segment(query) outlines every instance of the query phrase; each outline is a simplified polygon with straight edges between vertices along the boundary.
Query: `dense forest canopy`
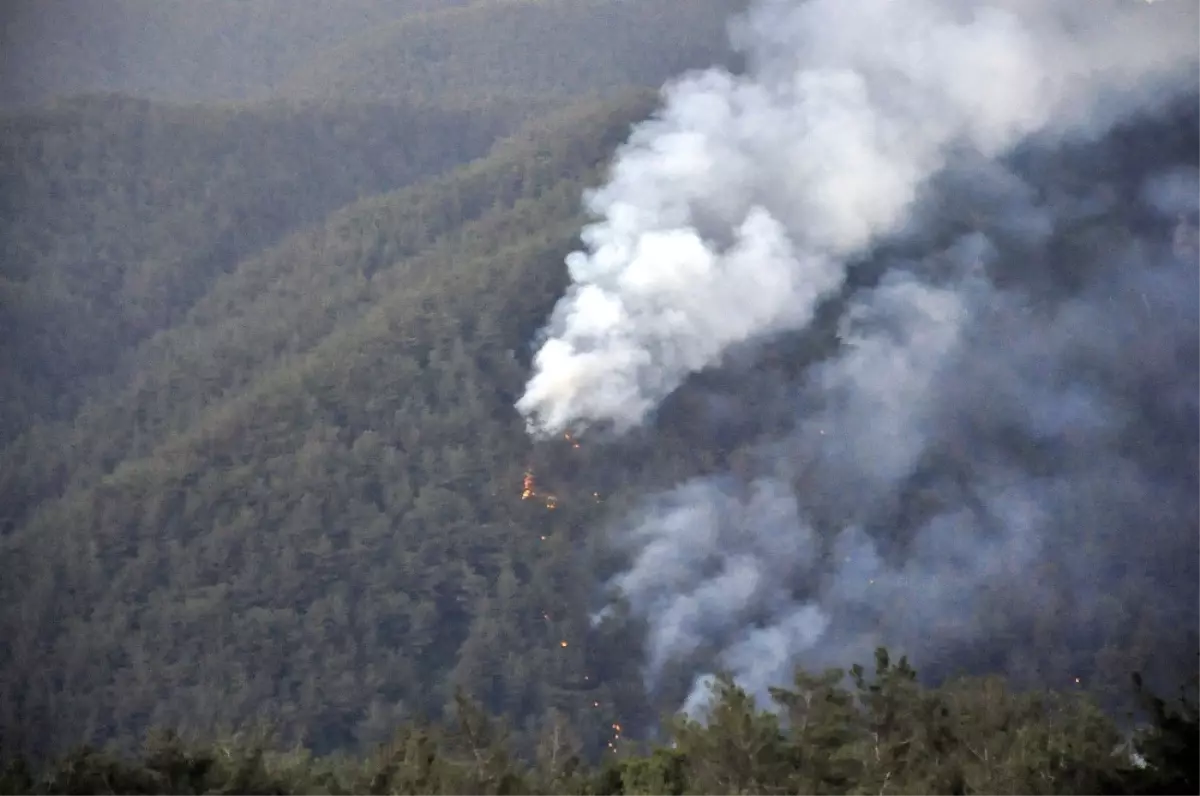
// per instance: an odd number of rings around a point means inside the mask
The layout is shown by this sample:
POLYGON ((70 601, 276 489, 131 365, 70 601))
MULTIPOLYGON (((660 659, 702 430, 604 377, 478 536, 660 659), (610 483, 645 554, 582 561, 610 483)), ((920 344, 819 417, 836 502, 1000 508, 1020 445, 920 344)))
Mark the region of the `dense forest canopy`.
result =
POLYGON ((747 17, 739 0, 510 0, 50 2, 5 7, 0 102, 0 758, 0 790, 15 792, 1195 792, 1194 675, 1200 654, 1200 453, 1199 115, 1193 42, 1162 36, 1146 58, 1140 43, 1195 11, 1111 4, 1113 19, 1001 0, 1024 16, 963 18, 949 0, 912 0, 903 20, 869 4, 762 0, 747 17), (989 52, 1006 52, 1009 86, 980 105, 978 82, 989 52), (1092 68, 1051 75, 1037 47, 1092 68), (904 49, 854 33, 888 28, 904 49))
POLYGON ((715 685, 713 710, 703 723, 680 718, 664 727, 668 741, 649 751, 622 738, 623 726, 613 723, 609 752, 599 764, 588 764, 566 714, 549 715, 534 752, 515 756, 510 732, 460 693, 445 724, 406 723, 369 755, 316 757, 302 749, 282 750, 272 745, 270 732, 250 731, 207 746, 191 743, 169 730, 150 735, 137 755, 122 756, 83 747, 38 778, 20 761, 0 774, 0 788, 7 793, 363 793, 502 794, 911 793, 1073 793, 1188 794, 1196 792, 1196 713, 1142 695, 1158 729, 1133 741, 1123 740, 1110 721, 1079 695, 1017 695, 996 678, 949 682, 933 690, 922 688, 907 660, 891 661, 885 650, 877 650, 874 670, 832 671, 816 676, 799 671, 790 685, 773 689, 768 711, 726 678, 715 685))

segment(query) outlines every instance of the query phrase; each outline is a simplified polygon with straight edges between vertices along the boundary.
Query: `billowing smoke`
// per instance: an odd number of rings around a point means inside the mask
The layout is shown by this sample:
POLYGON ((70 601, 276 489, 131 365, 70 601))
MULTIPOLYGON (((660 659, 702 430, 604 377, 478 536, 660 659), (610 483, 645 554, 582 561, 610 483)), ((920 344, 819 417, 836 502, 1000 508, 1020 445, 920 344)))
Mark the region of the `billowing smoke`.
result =
POLYGON ((621 431, 638 423, 689 374, 717 362, 730 345, 810 323, 815 305, 845 280, 847 260, 905 222, 918 190, 954 149, 968 147, 988 155, 1002 154, 1035 131, 1093 133, 1139 106, 1162 101, 1179 83, 1194 80, 1196 28, 1194 3, 1147 5, 1135 2, 1021 2, 776 0, 761 3, 736 30, 751 67, 743 77, 712 69, 670 85, 661 114, 638 128, 616 159, 610 182, 589 197, 589 208, 602 219, 583 232, 588 249, 567 259, 573 285, 555 310, 519 408, 536 432, 553 433, 590 421, 610 421, 621 431))
POLYGON ((879 643, 915 654, 920 665, 981 666, 1037 678, 1046 661, 1026 651, 1053 638, 1064 648, 1119 649, 1135 634, 1196 627, 1200 318, 1194 226, 1198 181, 1194 129, 1179 140, 1113 144, 1106 135, 1197 92, 1196 3, 919 0, 766 0, 733 29, 749 65, 743 76, 712 71, 686 77, 666 89, 662 113, 637 129, 616 159, 610 182, 588 198, 599 220, 584 231, 585 248, 567 261, 574 284, 554 311, 519 408, 537 435, 600 423, 625 431, 641 424, 693 373, 752 355, 754 342, 804 334, 824 306, 837 316, 834 351, 754 406, 784 419, 785 432, 755 446, 749 473, 696 480, 647 502, 619 536, 631 563, 611 584, 647 624, 647 678, 653 687, 674 663, 700 675, 688 706, 701 704, 706 671, 725 667, 755 694, 788 678, 791 668, 865 661, 879 643))
MULTIPOLYGON (((732 671, 742 685, 763 697, 767 686, 786 682, 797 663, 817 668, 870 660, 878 644, 914 654, 926 666, 990 647, 991 666, 1037 679, 1036 661, 1023 655, 1040 621, 1059 632, 1069 623, 1062 650, 1103 637, 1133 595, 1120 595, 1115 582, 1126 569, 1157 580, 1152 592, 1169 606, 1150 608, 1162 626, 1142 631, 1186 634, 1195 622, 1197 498, 1197 341, 1200 331, 1195 256, 1180 259, 1161 249, 1148 264, 1136 247, 1101 265, 1084 293, 1051 306, 1039 305, 990 285, 960 248, 948 258, 962 270, 948 278, 939 257, 893 270, 845 312, 840 355, 812 368, 795 388, 795 427, 782 441, 760 446, 757 472, 747 485, 730 478, 699 479, 646 506, 622 540, 631 546, 632 566, 613 581, 648 624, 650 684, 670 661, 714 663, 732 671)), ((1067 671, 1086 672, 1091 664, 1066 661, 1067 671)))

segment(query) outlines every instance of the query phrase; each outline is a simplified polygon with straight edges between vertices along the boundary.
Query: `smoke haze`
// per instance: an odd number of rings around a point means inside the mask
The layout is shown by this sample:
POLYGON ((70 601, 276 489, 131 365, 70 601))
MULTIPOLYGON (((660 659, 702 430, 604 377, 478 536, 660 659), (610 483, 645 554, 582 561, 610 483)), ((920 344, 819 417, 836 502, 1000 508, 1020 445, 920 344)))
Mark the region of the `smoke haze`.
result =
POLYGON ((1135 2, 1071 3, 814 2, 763 2, 735 30, 752 67, 744 77, 713 69, 669 85, 661 114, 639 127, 617 157, 610 182, 588 198, 589 209, 601 219, 583 232, 587 248, 567 260, 574 285, 554 311, 527 390, 517 405, 537 432, 550 434, 594 421, 612 422, 620 432, 636 425, 689 374, 716 363, 730 345, 810 323, 816 304, 842 284, 847 260, 904 223, 919 189, 958 147, 998 156, 1036 131, 1095 135, 1129 112, 1160 104, 1195 78, 1196 11, 1188 2, 1151 7, 1135 2))
MULTIPOLYGON (((756 342, 805 332, 825 304, 836 308, 836 350, 768 396, 743 396, 743 409, 779 417, 786 433, 757 444, 749 474, 695 480, 648 501, 617 536, 631 562, 611 583, 647 627, 647 683, 656 688, 667 667, 680 664, 697 675, 688 708, 702 704, 707 672, 724 667, 756 695, 790 677, 791 668, 864 662, 879 643, 913 654, 924 669, 985 668, 1036 679, 1044 662, 1023 652, 1035 639, 1060 638, 1067 670, 1074 655, 1122 648, 1133 634, 1187 635, 1193 660, 1197 612, 1198 368, 1200 324, 1194 221, 1200 184, 1196 172, 1197 5, 1189 2, 874 2, 765 0, 732 27, 734 42, 748 56, 746 75, 715 70, 687 76, 667 87, 659 116, 638 127, 616 158, 609 183, 586 199, 596 217, 568 264, 573 283, 549 320, 520 409, 536 436, 600 425, 624 432, 645 423, 690 374, 752 356, 756 342), (1128 583, 1154 583, 1157 604, 1128 605, 1120 590, 1128 583), (1170 138, 1182 100, 1184 134, 1170 138)), ((738 401, 725 398, 722 413, 736 418, 738 401)))

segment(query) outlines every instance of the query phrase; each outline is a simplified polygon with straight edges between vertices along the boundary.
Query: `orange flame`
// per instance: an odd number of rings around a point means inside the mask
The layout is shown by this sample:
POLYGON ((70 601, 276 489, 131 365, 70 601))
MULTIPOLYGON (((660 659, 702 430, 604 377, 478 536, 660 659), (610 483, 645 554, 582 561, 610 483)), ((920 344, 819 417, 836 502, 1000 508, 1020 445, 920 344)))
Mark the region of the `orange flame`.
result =
POLYGON ((536 490, 534 476, 532 470, 527 470, 524 475, 523 484, 522 500, 528 499, 536 495, 536 490))

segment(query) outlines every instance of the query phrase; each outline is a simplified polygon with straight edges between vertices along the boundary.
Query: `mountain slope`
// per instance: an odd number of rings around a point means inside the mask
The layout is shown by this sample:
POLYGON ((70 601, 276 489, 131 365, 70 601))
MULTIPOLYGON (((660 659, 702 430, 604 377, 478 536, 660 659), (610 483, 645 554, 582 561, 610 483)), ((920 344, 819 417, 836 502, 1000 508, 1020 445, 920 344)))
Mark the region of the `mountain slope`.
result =
POLYGON ((186 0, 164 0, 150 4, 129 0, 16 0, 5 5, 0 41, 7 58, 0 80, 0 106, 26 105, 73 93, 114 92, 171 101, 243 101, 304 94, 360 101, 416 95, 435 100, 517 94, 544 99, 632 85, 655 87, 684 69, 706 66, 726 53, 725 19, 746 0, 691 0, 684 6, 652 0, 349 0, 332 4, 318 0, 210 0, 201 6, 186 0))
POLYGON ((0 47, 6 55, 5 69, 0 72, 0 104, 32 104, 57 95, 102 91, 178 100, 241 100, 269 96, 282 78, 329 47, 413 13, 460 4, 470 0, 340 0, 335 5, 323 0, 207 0, 202 5, 188 0, 157 0, 152 4, 135 0, 8 0, 2 13, 5 24, 0 27, 0 47))
MULTIPOLYGON (((477 668, 527 641, 523 664, 496 682, 494 697, 519 720, 535 719, 560 697, 560 683, 579 679, 577 652, 559 647, 560 634, 587 635, 585 594, 559 591, 569 580, 571 522, 594 512, 592 499, 552 515, 517 498, 527 441, 510 408, 523 373, 510 351, 521 346, 562 285, 561 260, 578 230, 578 198, 585 181, 648 104, 645 97, 576 114, 559 128, 499 149, 495 156, 431 187, 423 204, 404 191, 343 213, 318 235, 336 239, 352 226, 377 252, 410 246, 427 208, 457 201, 493 208, 428 251, 364 274, 370 251, 333 269, 348 288, 326 285, 342 321, 315 349, 261 362, 222 356, 221 337, 195 361, 226 363, 231 391, 193 414, 93 486, 73 490, 5 538, 0 549, 14 576, 3 583, 4 677, 20 686, 4 706, 4 726, 65 742, 80 729, 93 737, 124 736, 157 721, 210 728, 263 715, 314 729, 313 742, 325 748, 372 736, 403 710, 439 711, 451 683, 478 684, 477 668), (548 604, 571 609, 552 623, 542 616, 548 604), (545 547, 540 538, 553 529, 564 536, 545 547)), ((302 263, 267 256, 229 278, 254 282, 249 271, 275 265, 265 305, 244 317, 283 318, 277 329, 300 328, 312 294, 298 289, 331 265, 319 247, 302 263)), ((186 372, 164 360, 172 400, 188 404, 186 372)), ((120 417, 108 417, 110 433, 129 434, 120 417)), ((199 372, 191 389, 203 390, 210 373, 199 372)))
MULTIPOLYGON (((334 329, 350 322, 372 305, 382 291, 394 289, 439 268, 451 253, 483 253, 500 234, 519 238, 524 227, 512 232, 511 203, 544 190, 581 162, 590 167, 624 135, 631 107, 648 113, 653 98, 648 92, 609 104, 570 109, 539 122, 512 139, 501 142, 490 156, 448 175, 392 194, 361 200, 334 214, 324 223, 296 233, 216 280, 212 288, 176 326, 154 337, 122 359, 121 376, 85 403, 80 421, 38 425, 18 439, 0 459, 0 502, 8 526, 18 524, 29 509, 67 487, 91 483, 125 457, 143 455, 167 434, 182 430, 202 408, 226 395, 234 395, 268 366, 304 353, 334 329)), ((565 199, 574 209, 579 197, 565 199)))
POLYGON ((374 97, 438 96, 496 97, 572 97, 625 85, 655 87, 686 70, 729 59, 726 28, 730 15, 745 6, 744 0, 689 0, 685 7, 656 0, 491 0, 457 8, 409 16, 367 35, 349 40, 296 70, 280 88, 283 93, 374 97))
MULTIPOLYGON (((692 531, 691 520, 724 512, 723 503, 702 504, 682 522, 657 522, 645 498, 701 475, 729 496, 730 535, 748 537, 738 503, 753 503, 754 477, 770 471, 809 513, 780 522, 782 536, 810 524, 812 540, 764 594, 800 600, 820 591, 820 572, 846 572, 851 589, 869 591, 837 547, 858 491, 852 466, 874 451, 848 441, 843 472, 796 446, 800 468, 766 469, 761 453, 810 415, 798 412, 793 388, 846 344, 835 305, 804 332, 746 348, 680 386, 646 425, 624 437, 531 441, 514 409, 542 325, 566 286, 564 255, 578 244, 582 196, 635 122, 654 111, 655 93, 628 88, 717 57, 727 1, 486 0, 452 11, 433 0, 390 6, 351 0, 343 20, 245 90, 285 87, 309 99, 224 107, 184 107, 114 96, 77 98, 1 117, 0 435, 0 750, 58 751, 78 741, 130 743, 154 724, 207 735, 273 722, 284 743, 337 752, 385 739, 406 721, 441 715, 460 689, 513 726, 518 751, 531 754, 539 738, 573 736, 587 753, 602 754, 626 725, 634 738, 680 704, 696 683, 690 653, 719 662, 720 640, 686 630, 737 600, 674 583, 690 649, 646 690, 647 632, 619 601, 600 623, 591 613, 630 555, 616 531, 656 525, 692 531)), ((1062 533, 1057 559, 1005 563, 1002 577, 1038 600, 1015 613, 1011 590, 988 590, 943 629, 937 616, 910 612, 917 633, 979 627, 917 662, 935 679, 958 667, 1009 674, 1022 686, 1125 690, 1131 669, 1170 671, 1195 651, 1193 605, 1162 584, 1185 579, 1197 550, 1188 517, 1163 517, 1166 543, 1147 544, 1147 529, 1091 522, 1085 514, 1062 533), (1072 590, 1102 573, 1103 595, 1072 590)), ((1095 213, 1049 235, 1046 250, 1065 263, 1086 263, 1137 238, 1129 217, 1101 202, 1095 213)), ((871 531, 899 556, 925 522, 956 500, 957 483, 938 494, 921 471, 896 496, 897 516, 871 531)), ((1112 183, 1105 168, 1146 167, 1100 150, 1052 164, 1081 186, 1112 183)), ((939 209, 927 243, 934 251, 979 224, 984 200, 939 209)), ((163 15, 197 21, 196 35, 248 42, 194 8, 165 3, 163 15)), ((957 443, 930 455, 929 467, 969 474, 977 450, 957 443)), ((875 283, 897 253, 880 250, 854 265, 853 291, 875 283)), ((984 725, 1003 724, 1007 708, 982 687, 969 711, 984 725)), ((270 0, 235 10, 253 33, 287 9, 270 0)), ((274 42, 320 26, 321 9, 303 2, 274 42)), ((1179 136, 1143 132, 1160 149, 1197 151, 1193 117, 1179 136)), ((647 585, 670 584, 670 564, 692 553, 652 556, 647 585)), ((1003 456, 1047 463, 1054 451, 1020 440, 1003 456)), ((1043 264, 1020 251, 997 258, 1003 269, 1039 269, 1043 264)), ((866 731, 835 754, 869 761, 866 731)), ((634 776, 628 789, 667 790, 668 778, 634 776)), ((745 611, 728 632, 756 627, 765 614, 745 611)), ((1127 350, 1155 361, 1154 335, 1127 350)), ((697 556, 697 569, 720 574, 720 556, 697 556)), ((1145 239, 1152 248, 1171 248, 1160 225, 1145 239)), ((700 784, 713 747, 699 741, 700 784)), ((743 711, 731 722, 754 730, 761 721, 743 711)), ((128 86, 139 80, 118 70, 103 79, 128 86)), ((897 780, 880 766, 871 791, 897 780)), ((924 772, 952 772, 936 754, 924 772)), ((914 596, 939 577, 914 576, 914 596)), ((402 786, 383 771, 370 787, 402 786)), ((191 67, 161 76, 168 89, 191 67)), ((890 621, 864 610, 863 627, 890 621)), ((253 57, 228 74, 253 73, 253 57)))
MULTIPOLYGON (((605 749, 614 724, 645 728, 692 687, 686 670, 665 673, 657 704, 649 704, 642 680, 642 634, 636 622, 591 623, 597 589, 620 564, 602 542, 605 527, 628 519, 645 494, 718 468, 740 489, 746 449, 770 434, 770 421, 715 422, 724 393, 765 397, 813 341, 783 340, 753 367, 708 374, 673 395, 651 430, 620 441, 531 443, 512 407, 528 373, 528 346, 565 284, 562 261, 579 233, 579 194, 598 179, 607 155, 654 102, 641 93, 622 101, 588 104, 499 145, 487 158, 420 185, 361 201, 221 276, 176 326, 140 346, 127 364, 131 380, 98 394, 71 427, 35 427, 4 457, 4 502, 25 504, 0 542, 6 572, 0 588, 0 676, 11 686, 0 703, 0 729, 7 741, 47 752, 84 738, 129 740, 154 723, 206 732, 271 719, 285 737, 325 751, 383 739, 405 717, 440 714, 459 686, 511 721, 525 750, 561 710, 591 750, 605 749), (534 495, 521 499, 528 467, 534 495)), ((1045 611, 1032 626, 1012 620, 1002 599, 983 599, 975 619, 989 627, 989 643, 971 647, 979 665, 1023 674, 1031 685, 1085 679, 1094 690, 1124 685, 1132 669, 1175 666, 1195 643, 1174 620, 1181 615, 1146 573, 1167 572, 1195 550, 1185 535, 1124 556, 1129 572, 1106 583, 1104 647, 1063 645, 1070 611, 1045 611)), ((1072 585, 1047 566, 1025 573, 1051 607, 1070 604, 1072 585)), ((1123 547, 1085 526, 1072 538, 1081 545, 1123 547)), ((1093 228, 1120 234, 1121 215, 1097 216, 1093 228)), ((819 531, 828 542, 840 529, 830 524, 819 531)))
POLYGON ((296 227, 312 223, 350 200, 395 188, 476 157, 525 118, 530 108, 512 103, 459 109, 422 103, 371 105, 329 102, 305 105, 278 103, 247 107, 195 108, 108 96, 68 101, 34 111, 9 114, 0 119, 0 204, 5 218, 0 237, 6 255, 0 273, 4 334, 0 341, 0 445, 34 418, 69 417, 88 379, 109 371, 116 355, 179 318, 222 272, 296 227))

